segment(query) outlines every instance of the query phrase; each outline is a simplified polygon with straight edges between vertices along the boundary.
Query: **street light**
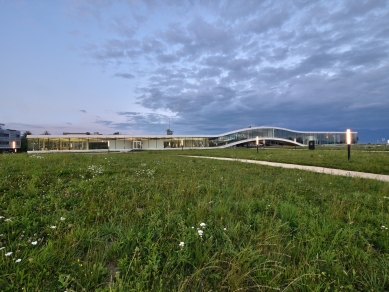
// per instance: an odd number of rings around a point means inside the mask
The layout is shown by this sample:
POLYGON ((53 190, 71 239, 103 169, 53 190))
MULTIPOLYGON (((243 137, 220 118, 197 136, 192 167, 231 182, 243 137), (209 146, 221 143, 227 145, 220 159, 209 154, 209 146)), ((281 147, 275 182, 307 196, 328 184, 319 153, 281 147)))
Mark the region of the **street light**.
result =
POLYGON ((256 138, 257 154, 258 153, 259 139, 258 135, 256 138))
POLYGON ((348 161, 350 158, 350 154, 351 144, 350 146, 351 142, 351 133, 350 129, 347 129, 346 136, 346 140, 348 148, 348 161))

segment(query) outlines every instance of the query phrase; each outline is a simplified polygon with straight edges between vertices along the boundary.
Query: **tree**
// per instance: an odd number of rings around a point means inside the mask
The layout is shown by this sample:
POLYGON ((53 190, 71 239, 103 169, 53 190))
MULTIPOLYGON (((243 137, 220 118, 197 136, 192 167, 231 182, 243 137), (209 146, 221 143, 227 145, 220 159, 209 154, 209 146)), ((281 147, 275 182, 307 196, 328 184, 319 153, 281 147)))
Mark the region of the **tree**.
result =
POLYGON ((27 135, 32 135, 32 133, 28 130, 24 132, 21 137, 21 146, 20 151, 25 152, 28 150, 27 135))
POLYGON ((43 134, 42 132, 42 135, 51 135, 46 129, 43 134))

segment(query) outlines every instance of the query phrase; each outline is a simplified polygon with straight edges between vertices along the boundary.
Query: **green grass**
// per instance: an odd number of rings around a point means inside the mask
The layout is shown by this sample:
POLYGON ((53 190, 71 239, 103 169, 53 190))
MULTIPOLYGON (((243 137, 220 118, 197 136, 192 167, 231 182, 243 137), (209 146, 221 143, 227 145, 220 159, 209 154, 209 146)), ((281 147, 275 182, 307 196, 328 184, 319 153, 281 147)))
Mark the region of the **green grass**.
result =
POLYGON ((187 155, 210 156, 221 157, 238 158, 258 160, 296 164, 305 165, 319 166, 331 168, 389 175, 389 151, 384 147, 378 147, 372 149, 354 145, 351 148, 351 153, 350 160, 348 160, 347 150, 347 146, 337 147, 316 147, 316 150, 309 150, 306 148, 298 148, 290 147, 276 148, 266 147, 265 149, 261 148, 256 153, 256 148, 247 149, 247 148, 214 149, 200 150, 185 150, 180 154, 187 155))
POLYGON ((0 247, 0 291, 275 291, 389 291, 389 229, 389 184, 384 182, 225 161, 207 160, 179 156, 185 154, 253 158, 275 161, 333 164, 339 167, 357 167, 363 170, 374 170, 373 161, 380 161, 378 172, 385 173, 389 156, 376 153, 352 152, 352 160, 348 163, 345 151, 322 151, 264 150, 258 154, 252 149, 226 149, 228 150, 139 152, 124 154, 92 154, 0 155, 0 217, 0 247), (203 237, 198 236, 198 229, 203 229, 203 237), (9 256, 5 256, 6 252, 14 252, 9 256))

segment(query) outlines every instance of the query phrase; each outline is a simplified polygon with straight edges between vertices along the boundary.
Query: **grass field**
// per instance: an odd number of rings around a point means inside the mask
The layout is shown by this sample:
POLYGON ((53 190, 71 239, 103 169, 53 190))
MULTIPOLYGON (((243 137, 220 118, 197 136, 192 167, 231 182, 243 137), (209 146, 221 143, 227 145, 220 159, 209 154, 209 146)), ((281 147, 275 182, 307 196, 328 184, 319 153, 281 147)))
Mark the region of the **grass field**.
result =
POLYGON ((246 148, 234 148, 218 150, 191 150, 182 152, 188 155, 211 156, 235 158, 239 158, 296 164, 318 166, 348 170, 389 175, 389 148, 383 147, 367 148, 353 145, 351 152, 350 159, 348 162, 347 150, 347 146, 339 147, 319 147, 314 152, 305 148, 286 147, 282 148, 259 148, 258 153, 255 148, 248 149, 246 148))
POLYGON ((237 149, 194 151, 155 151, 118 154, 36 154, 0 155, 0 291, 326 291, 389 291, 389 183, 372 180, 337 176, 234 162, 197 159, 180 155, 202 155, 244 158, 322 166, 378 173, 389 174, 389 153, 365 152, 353 149, 349 162, 344 147, 340 150, 319 149, 314 151, 291 149, 270 149, 237 149))

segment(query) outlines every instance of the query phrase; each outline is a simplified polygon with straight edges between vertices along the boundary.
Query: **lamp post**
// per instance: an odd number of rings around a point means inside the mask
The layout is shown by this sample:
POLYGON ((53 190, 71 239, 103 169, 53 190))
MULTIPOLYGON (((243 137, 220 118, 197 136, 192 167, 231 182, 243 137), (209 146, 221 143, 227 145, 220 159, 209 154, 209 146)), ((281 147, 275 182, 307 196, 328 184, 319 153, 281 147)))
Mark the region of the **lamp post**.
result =
POLYGON ((350 155, 351 147, 350 143, 351 145, 351 133, 350 129, 347 129, 346 135, 346 139, 348 148, 348 160, 350 160, 350 155))
POLYGON ((259 142, 259 138, 257 135, 256 139, 257 153, 258 153, 259 142))

